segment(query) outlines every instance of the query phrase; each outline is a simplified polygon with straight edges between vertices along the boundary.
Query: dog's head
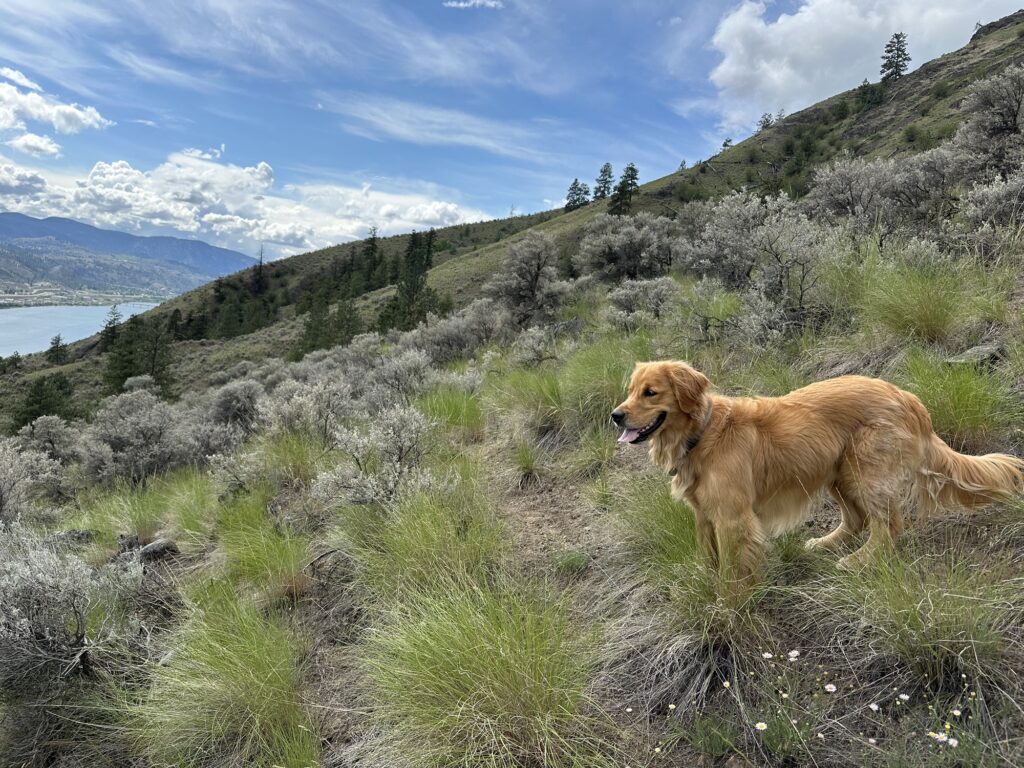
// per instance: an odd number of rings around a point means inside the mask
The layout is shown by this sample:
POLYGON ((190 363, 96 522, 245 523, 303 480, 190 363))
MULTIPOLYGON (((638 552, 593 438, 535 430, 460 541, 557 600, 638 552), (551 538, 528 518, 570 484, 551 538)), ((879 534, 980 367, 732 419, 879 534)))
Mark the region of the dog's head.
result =
POLYGON ((667 424, 684 435, 699 430, 704 413, 705 392, 709 385, 709 379, 686 363, 675 361, 637 363, 630 380, 627 399, 617 406, 611 415, 612 421, 624 430, 618 441, 636 444, 646 441, 667 424))

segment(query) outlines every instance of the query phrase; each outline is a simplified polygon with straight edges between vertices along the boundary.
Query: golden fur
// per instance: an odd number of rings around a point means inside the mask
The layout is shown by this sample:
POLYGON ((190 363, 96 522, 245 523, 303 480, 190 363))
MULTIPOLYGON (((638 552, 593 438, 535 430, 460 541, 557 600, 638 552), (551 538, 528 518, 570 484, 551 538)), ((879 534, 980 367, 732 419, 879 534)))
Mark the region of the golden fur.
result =
POLYGON ((694 512, 701 545, 717 565, 739 580, 751 577, 761 564, 764 541, 804 521, 822 491, 829 491, 840 507, 842 521, 830 534, 807 542, 807 547, 833 549, 854 542, 866 527, 870 533, 866 544, 840 562, 845 567, 861 564, 869 554, 891 541, 903 531, 903 505, 914 497, 921 515, 946 507, 979 507, 1020 494, 1024 480, 1024 461, 1005 454, 966 456, 951 449, 933 431, 929 413, 917 397, 885 381, 857 376, 845 376, 812 384, 781 397, 755 399, 727 397, 710 391, 708 378, 683 362, 638 362, 630 380, 628 396, 612 416, 627 430, 665 419, 649 438, 651 461, 672 474, 673 498, 687 501, 694 512))

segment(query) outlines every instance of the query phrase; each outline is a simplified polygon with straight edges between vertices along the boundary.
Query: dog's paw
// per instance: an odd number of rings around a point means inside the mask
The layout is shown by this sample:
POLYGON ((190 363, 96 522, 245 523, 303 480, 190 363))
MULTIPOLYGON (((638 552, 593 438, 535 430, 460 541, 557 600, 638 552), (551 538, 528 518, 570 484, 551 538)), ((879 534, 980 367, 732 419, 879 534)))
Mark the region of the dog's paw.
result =
POLYGON ((804 546, 806 550, 811 551, 819 549, 823 546, 823 541, 824 537, 818 537, 814 538, 811 538, 806 541, 804 546))
POLYGON ((855 552, 854 554, 848 555, 838 560, 836 567, 840 570, 848 572, 856 572, 862 570, 866 563, 864 558, 857 556, 855 552))

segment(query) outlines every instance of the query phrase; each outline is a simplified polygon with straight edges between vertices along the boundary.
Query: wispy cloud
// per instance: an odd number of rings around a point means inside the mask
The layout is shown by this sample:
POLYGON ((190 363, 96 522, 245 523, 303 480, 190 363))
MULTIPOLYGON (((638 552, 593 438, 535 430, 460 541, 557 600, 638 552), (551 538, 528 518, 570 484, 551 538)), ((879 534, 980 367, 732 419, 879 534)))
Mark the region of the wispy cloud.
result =
POLYGON ((68 134, 77 133, 85 129, 101 129, 113 125, 112 121, 106 119, 94 107, 64 102, 52 96, 34 91, 21 91, 10 83, 0 82, 0 131, 25 130, 26 121, 45 123, 50 124, 57 133, 68 134))
POLYGON ((437 107, 391 98, 360 95, 338 97, 322 94, 321 100, 325 108, 349 118, 345 125, 346 130, 354 134, 377 140, 388 138, 421 145, 442 145, 470 147, 496 155, 538 161, 544 160, 545 155, 537 147, 540 132, 513 123, 480 117, 463 111, 437 107))
POLYGON ((444 7, 456 9, 473 9, 477 8, 496 9, 500 9, 504 8, 504 3, 500 0, 446 0, 443 4, 444 7))
POLYGON ((42 87, 23 74, 21 71, 7 67, 0 67, 0 77, 24 88, 35 91, 41 91, 42 87))
POLYGON ((124 48, 108 47, 107 56, 136 77, 147 82, 165 84, 193 91, 207 92, 219 89, 221 85, 210 76, 200 76, 182 70, 166 62, 155 59, 124 48))

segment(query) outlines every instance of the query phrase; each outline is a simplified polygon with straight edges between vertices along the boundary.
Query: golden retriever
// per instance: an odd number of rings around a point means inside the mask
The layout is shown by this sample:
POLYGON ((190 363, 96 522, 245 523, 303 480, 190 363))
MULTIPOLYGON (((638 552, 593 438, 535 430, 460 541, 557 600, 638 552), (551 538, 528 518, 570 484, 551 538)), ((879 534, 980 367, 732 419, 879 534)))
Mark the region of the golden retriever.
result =
POLYGON ((821 490, 827 490, 840 506, 841 522, 830 534, 807 541, 807 547, 834 549, 856 541, 866 526, 870 534, 866 544, 840 561, 841 567, 855 567, 903 532, 903 504, 914 497, 921 515, 946 507, 979 507, 1020 494, 1024 485, 1024 460, 1005 454, 967 456, 954 451, 934 433, 929 413, 917 397, 885 381, 857 376, 846 376, 815 383, 782 396, 755 399, 730 397, 711 392, 708 378, 682 361, 638 362, 629 383, 628 397, 612 412, 612 420, 624 430, 618 441, 634 444, 650 441, 650 460, 671 474, 672 495, 692 507, 701 546, 728 577, 745 581, 754 575, 763 559, 763 542, 805 520, 821 490))

